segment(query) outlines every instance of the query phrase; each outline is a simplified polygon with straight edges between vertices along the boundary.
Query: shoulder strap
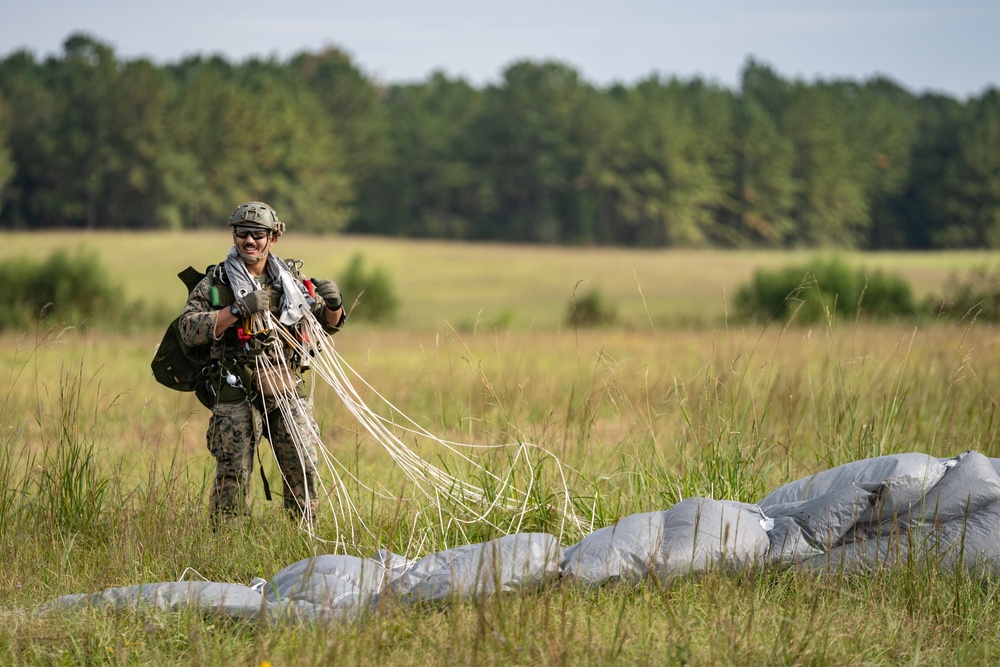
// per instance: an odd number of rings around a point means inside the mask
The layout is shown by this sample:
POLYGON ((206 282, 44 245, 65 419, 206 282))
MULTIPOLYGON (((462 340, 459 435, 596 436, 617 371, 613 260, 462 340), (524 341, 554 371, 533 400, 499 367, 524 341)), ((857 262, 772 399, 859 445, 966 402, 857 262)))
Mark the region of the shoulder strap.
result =
POLYGON ((187 288, 189 294, 193 291, 196 285, 202 280, 212 267, 208 267, 205 272, 200 272, 191 266, 190 266, 177 274, 187 288))
POLYGON ((177 275, 187 287, 189 295, 201 280, 207 275, 211 275, 214 292, 212 298, 214 306, 227 306, 233 302, 233 295, 231 289, 224 280, 225 272, 218 270, 221 265, 209 265, 203 273, 190 266, 177 275))

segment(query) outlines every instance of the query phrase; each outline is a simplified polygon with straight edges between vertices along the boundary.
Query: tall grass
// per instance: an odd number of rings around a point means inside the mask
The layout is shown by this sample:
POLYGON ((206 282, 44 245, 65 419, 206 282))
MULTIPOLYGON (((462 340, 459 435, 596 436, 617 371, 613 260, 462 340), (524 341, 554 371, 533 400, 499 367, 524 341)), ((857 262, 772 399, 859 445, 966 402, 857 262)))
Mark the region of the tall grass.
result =
MULTIPOLYGON (((998 648, 996 581, 929 562, 859 576, 840 571, 824 578, 768 569, 586 591, 556 585, 531 595, 509 595, 439 608, 387 607, 367 622, 323 627, 261 627, 195 614, 74 612, 37 617, 29 612, 58 595, 137 583, 197 577, 244 583, 331 547, 305 537, 255 490, 253 519, 237 530, 213 532, 206 519, 205 499, 212 462, 204 447, 205 411, 189 396, 170 392, 152 383, 147 365, 159 335, 45 331, 0 337, 0 523, 0 653, 13 663, 272 664, 491 662, 495 663, 958 664, 994 662, 998 648)), ((700 495, 752 501, 779 484, 839 463, 886 453, 917 450, 944 457, 971 448, 997 457, 995 430, 998 355, 993 326, 928 323, 916 328, 838 322, 838 326, 725 328, 721 296, 761 262, 778 265, 790 259, 719 253, 575 253, 522 248, 387 243, 366 239, 307 239, 297 248, 291 235, 282 254, 305 259, 312 276, 336 278, 353 249, 387 267, 402 291, 399 331, 352 326, 337 339, 338 348, 376 388, 434 432, 455 440, 490 444, 527 441, 542 445, 570 466, 574 508, 598 528, 630 513, 666 508, 681 498, 700 495), (622 329, 560 328, 573 285, 583 277, 620 307, 622 329), (667 327, 679 321, 697 321, 700 329, 667 327)), ((350 491, 372 529, 347 547, 356 556, 386 548, 412 556, 497 535, 488 524, 458 525, 428 508, 322 387, 317 393, 317 416, 331 448, 362 479, 376 479, 399 498, 381 499, 352 481, 350 491)), ((158 251, 177 237, 90 237, 133 298, 179 305, 183 298, 174 255, 158 251)), ((507 517, 513 529, 559 532, 559 483, 548 460, 518 469, 517 486, 531 489, 531 512, 507 517)), ((968 258, 936 255, 904 268, 923 294, 968 258)), ((195 267, 216 261, 225 235, 202 235, 195 267)), ((471 472, 460 464, 429 448, 423 452, 460 476, 471 472)), ((511 452, 502 450, 483 460, 491 471, 506 470, 511 452)), ((319 537, 332 533, 329 515, 320 515, 319 537)), ((11 236, 2 252, 14 252, 23 238, 11 236)), ((562 542, 571 544, 580 536, 566 530, 562 542)))
MULTIPOLYGON (((857 576, 843 571, 822 578, 790 570, 760 569, 585 591, 555 584, 535 594, 507 595, 442 607, 389 606, 366 622, 304 627, 259 626, 189 613, 79 611, 38 616, 29 612, 58 595, 188 577, 244 583, 329 547, 304 535, 255 489, 252 519, 234 530, 213 531, 204 510, 212 462, 203 445, 206 412, 191 398, 152 384, 147 365, 156 338, 69 332, 0 338, 0 372, 9 380, 0 409, 3 427, 0 461, 0 543, 6 566, 0 570, 0 653, 15 663, 77 663, 322 664, 337 662, 412 664, 470 662, 523 663, 924 664, 990 662, 1000 651, 996 581, 932 563, 857 576)), ((628 514, 668 507, 681 498, 699 495, 753 501, 781 483, 848 461, 891 452, 922 451, 943 457, 971 448, 996 457, 995 398, 999 393, 997 329, 936 323, 917 329, 859 325, 708 330, 520 332, 406 332, 359 328, 338 339, 338 349, 372 385, 432 431, 448 438, 489 444, 528 441, 545 447, 570 467, 574 506, 598 528, 628 514)), ((328 445, 361 478, 377 481, 400 497, 381 500, 356 484, 350 491, 373 529, 346 549, 364 557, 383 547, 412 556, 496 536, 485 524, 459 527, 427 509, 377 447, 319 387, 316 413, 328 445)), ((541 458, 521 471, 517 486, 532 489, 533 508, 516 529, 558 532, 558 481, 541 458)), ((502 450, 483 460, 493 471, 505 470, 511 452, 502 450)), ((429 448, 423 453, 463 475, 461 463, 429 448)), ((329 535, 331 517, 321 514, 317 535, 329 535)), ((580 536, 565 532, 567 546, 580 536)))

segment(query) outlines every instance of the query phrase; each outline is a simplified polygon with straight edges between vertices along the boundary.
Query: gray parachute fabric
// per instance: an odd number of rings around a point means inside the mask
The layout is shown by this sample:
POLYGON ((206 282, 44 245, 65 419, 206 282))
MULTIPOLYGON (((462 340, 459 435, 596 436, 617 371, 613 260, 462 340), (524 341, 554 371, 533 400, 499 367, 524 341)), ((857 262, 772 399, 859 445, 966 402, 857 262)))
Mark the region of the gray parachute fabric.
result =
POLYGON ((904 508, 894 508, 897 513, 879 512, 881 520, 871 522, 857 530, 852 540, 831 551, 826 559, 818 560, 822 567, 838 567, 851 570, 874 565, 890 560, 897 562, 903 558, 914 558, 920 561, 932 560, 940 565, 949 567, 960 561, 970 567, 997 566, 999 557, 997 511, 1000 500, 1000 477, 989 459, 975 452, 968 452, 943 462, 947 473, 917 501, 904 508))
POLYGON ((946 464, 925 454, 908 453, 880 457, 848 463, 801 479, 782 486, 769 494, 758 503, 761 509, 770 516, 780 515, 782 507, 788 504, 815 499, 832 491, 841 492, 853 485, 882 485, 886 487, 887 493, 883 501, 884 509, 893 512, 919 502, 923 495, 943 477, 947 469, 946 464))
POLYGON ((191 608, 241 619, 254 619, 261 613, 262 593, 244 585, 198 581, 179 581, 138 585, 107 589, 99 593, 66 595, 46 603, 39 611, 43 612, 85 606, 106 607, 110 609, 127 609, 139 607, 148 607, 166 611, 181 611, 191 608))
POLYGON ((852 482, 848 485, 835 487, 818 496, 797 502, 787 502, 770 509, 774 527, 769 532, 770 547, 769 560, 785 562, 799 563, 828 551, 835 546, 842 543, 846 535, 853 530, 860 517, 869 511, 875 502, 880 484, 852 482))
POLYGON ((663 578, 704 571, 721 563, 739 567, 762 561, 767 554, 769 543, 764 514, 755 506, 706 498, 688 498, 666 511, 632 515, 587 536, 577 544, 565 550, 561 568, 562 578, 587 586, 594 586, 617 580, 634 581, 653 575, 663 578))
POLYGON ((388 572, 383 561, 376 559, 363 559, 348 555, 322 555, 299 561, 285 568, 273 576, 263 591, 268 616, 275 619, 284 618, 316 618, 331 619, 360 614, 367 609, 381 590, 388 572))
MULTIPOLYGON (((938 558, 944 566, 960 562, 970 567, 984 567, 996 571, 1000 565, 1000 475, 997 471, 996 462, 976 452, 967 452, 946 462, 947 472, 938 484, 931 488, 919 504, 915 504, 908 515, 896 522, 909 531, 911 540, 921 551, 920 556, 938 558)), ((884 527, 881 533, 888 533, 892 525, 884 527)))
POLYGON ((475 598, 499 592, 531 591, 556 578, 562 551, 558 541, 553 535, 542 533, 515 533, 481 544, 459 547, 432 554, 421 559, 391 583, 388 594, 408 602, 424 602, 475 598))
POLYGON ((658 551, 654 570, 660 578, 700 572, 719 566, 738 568, 761 563, 767 555, 769 544, 766 527, 767 521, 760 509, 755 506, 728 501, 718 501, 707 498, 689 498, 678 503, 664 514, 663 539, 658 551))
POLYGON ((659 511, 628 516, 607 527, 596 530, 576 544, 565 549, 560 568, 563 579, 587 586, 594 586, 617 580, 634 581, 648 576, 662 541, 663 521, 664 512, 659 511))
POLYGON ((755 504, 708 498, 687 498, 668 509, 627 516, 582 538, 579 542, 563 549, 555 536, 543 533, 515 533, 486 542, 447 549, 413 560, 382 550, 369 558, 334 554, 317 556, 290 564, 259 586, 206 582, 167 582, 111 588, 98 593, 65 595, 39 607, 41 612, 89 605, 120 609, 146 605, 166 612, 193 609, 240 619, 299 620, 355 619, 377 610, 379 602, 390 599, 404 604, 472 599, 504 592, 530 592, 556 580, 584 587, 655 577, 662 580, 718 568, 741 569, 763 565, 794 566, 819 573, 863 571, 922 562, 948 566, 960 564, 983 574, 1000 574, 1000 462, 973 451, 946 460, 918 453, 899 454, 848 463, 781 486, 755 504))

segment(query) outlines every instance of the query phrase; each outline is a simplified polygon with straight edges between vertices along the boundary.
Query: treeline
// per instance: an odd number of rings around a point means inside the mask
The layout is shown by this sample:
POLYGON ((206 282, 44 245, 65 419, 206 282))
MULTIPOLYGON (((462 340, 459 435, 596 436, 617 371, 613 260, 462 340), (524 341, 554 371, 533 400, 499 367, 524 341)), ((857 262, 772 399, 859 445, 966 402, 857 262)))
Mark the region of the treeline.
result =
POLYGON ((0 228, 178 229, 219 227, 240 200, 261 199, 273 204, 292 229, 460 239, 637 246, 828 247, 871 249, 1000 248, 1000 92, 993 88, 964 101, 933 94, 915 95, 888 79, 815 81, 786 80, 762 63, 748 60, 736 92, 701 80, 651 77, 633 85, 593 86, 564 63, 523 61, 506 68, 499 83, 482 88, 439 74, 417 83, 384 86, 367 76, 339 49, 299 54, 286 61, 250 60, 235 64, 218 57, 197 57, 161 67, 145 60, 121 61, 110 47, 87 35, 72 35, 60 56, 40 60, 27 51, 0 59, 0 228))

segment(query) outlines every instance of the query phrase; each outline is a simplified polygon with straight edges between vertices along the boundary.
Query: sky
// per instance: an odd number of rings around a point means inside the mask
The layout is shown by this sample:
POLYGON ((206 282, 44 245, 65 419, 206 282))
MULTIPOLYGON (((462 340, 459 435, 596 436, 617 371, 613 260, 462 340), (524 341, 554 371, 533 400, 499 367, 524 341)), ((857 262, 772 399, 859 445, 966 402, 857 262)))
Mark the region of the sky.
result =
POLYGON ((771 66, 783 78, 810 81, 835 78, 862 81, 877 75, 889 78, 915 93, 934 92, 962 99, 979 95, 988 87, 1000 87, 1000 0, 755 0, 509 0, 486 2, 471 0, 243 0, 175 0, 156 2, 137 0, 0 0, 0 58, 24 48, 41 58, 61 54, 63 41, 73 32, 85 32, 111 46, 121 61, 144 57, 162 65, 194 55, 220 55, 235 63, 252 57, 286 59, 295 54, 334 46, 348 53, 359 68, 375 80, 385 84, 421 81, 437 70, 481 86, 500 81, 505 68, 517 60, 557 60, 573 68, 594 85, 630 84, 653 75, 687 79, 697 77, 737 90, 741 68, 751 58, 771 66))

